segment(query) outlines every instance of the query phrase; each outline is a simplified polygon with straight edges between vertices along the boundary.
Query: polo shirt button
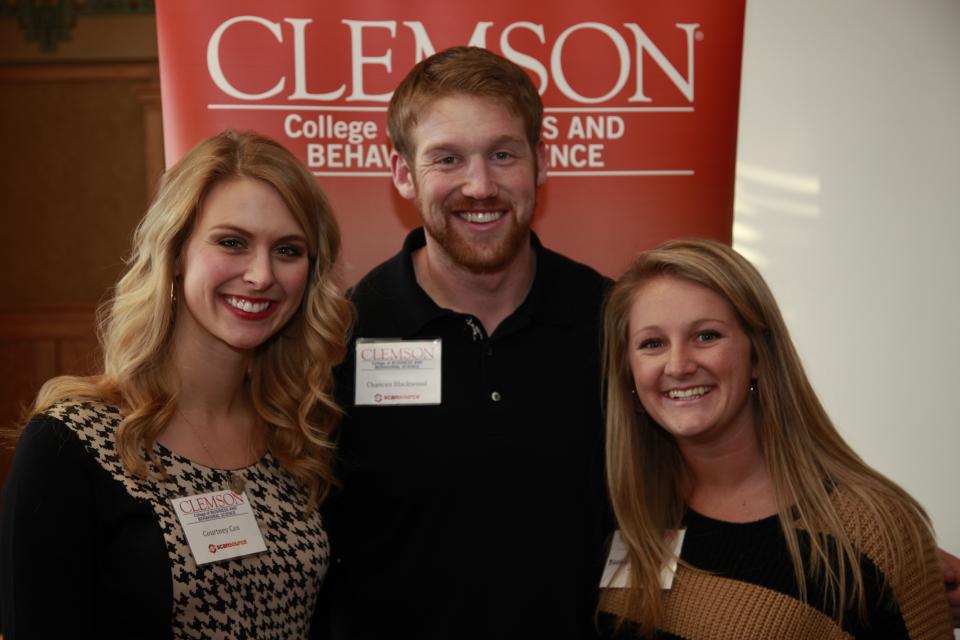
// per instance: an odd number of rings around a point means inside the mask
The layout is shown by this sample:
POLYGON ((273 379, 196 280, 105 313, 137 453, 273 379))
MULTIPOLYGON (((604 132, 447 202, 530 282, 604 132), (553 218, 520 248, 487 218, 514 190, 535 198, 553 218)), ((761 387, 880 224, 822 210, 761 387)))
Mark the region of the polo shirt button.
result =
POLYGON ((499 392, 495 391, 491 393, 491 399, 495 402, 499 402, 501 399, 501 395, 499 392))

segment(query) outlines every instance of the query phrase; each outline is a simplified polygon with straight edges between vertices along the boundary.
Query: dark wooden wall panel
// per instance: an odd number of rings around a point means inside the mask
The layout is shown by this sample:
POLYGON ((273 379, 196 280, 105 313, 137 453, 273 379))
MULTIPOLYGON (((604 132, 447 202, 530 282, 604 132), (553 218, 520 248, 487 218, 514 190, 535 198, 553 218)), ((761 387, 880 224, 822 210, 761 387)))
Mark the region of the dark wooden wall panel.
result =
MULTIPOLYGON (((40 386, 47 380, 57 375, 68 374, 86 375, 96 371, 98 347, 95 334, 95 310, 93 305, 67 305, 33 306, 1 305, 0 310, 0 401, 0 426, 5 429, 20 426, 40 386)), ((7 474, 12 451, 5 445, 0 454, 0 484, 7 474)))

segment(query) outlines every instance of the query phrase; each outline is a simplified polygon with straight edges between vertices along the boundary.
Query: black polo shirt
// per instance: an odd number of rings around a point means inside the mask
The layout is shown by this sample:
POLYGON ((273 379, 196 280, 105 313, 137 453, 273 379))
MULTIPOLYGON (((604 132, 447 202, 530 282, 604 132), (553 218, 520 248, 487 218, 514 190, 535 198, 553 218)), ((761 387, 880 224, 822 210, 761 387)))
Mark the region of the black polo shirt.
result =
POLYGON ((532 237, 537 262, 535 280, 524 302, 487 337, 477 318, 438 307, 416 282, 410 254, 426 244, 422 228, 409 234, 400 253, 368 274, 351 293, 359 315, 353 338, 442 339, 442 403, 423 406, 354 406, 354 342, 338 378, 338 395, 347 412, 339 437, 343 490, 331 500, 327 513, 335 565, 327 592, 341 638, 497 638, 520 637, 579 638, 591 635, 607 520, 603 476, 603 439, 599 374, 599 327, 601 302, 609 281, 595 271, 548 250, 532 237))

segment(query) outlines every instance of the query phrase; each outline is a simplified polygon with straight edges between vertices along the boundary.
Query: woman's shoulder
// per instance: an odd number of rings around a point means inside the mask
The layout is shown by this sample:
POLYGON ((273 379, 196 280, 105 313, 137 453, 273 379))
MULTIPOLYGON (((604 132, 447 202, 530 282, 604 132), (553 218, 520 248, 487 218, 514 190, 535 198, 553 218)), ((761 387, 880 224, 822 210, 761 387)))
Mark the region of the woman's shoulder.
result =
POLYGON ((902 551, 904 546, 928 546, 935 550, 932 532, 920 506, 906 494, 891 487, 852 487, 840 485, 831 490, 830 499, 849 538, 859 551, 872 559, 882 569, 890 569, 891 555, 902 551))
POLYGON ((34 416, 29 423, 48 422, 52 420, 72 429, 82 429, 97 425, 116 426, 122 418, 120 411, 117 407, 102 400, 75 400, 67 399, 56 402, 34 416))
POLYGON ((113 450, 113 433, 122 419, 119 408, 101 401, 87 400, 64 400, 55 403, 32 416, 24 428, 17 444, 17 452, 32 453, 38 455, 52 455, 62 457, 76 451, 85 450, 89 453, 99 450, 113 450))
POLYGON ((100 429, 107 429, 120 414, 115 408, 102 403, 86 401, 82 402, 64 401, 55 403, 31 417, 20 433, 9 474, 4 484, 7 493, 15 486, 32 486, 38 479, 42 485, 47 485, 57 477, 62 477, 64 482, 75 482, 89 471, 95 468, 96 455, 92 450, 90 435, 100 429), (93 425, 101 425, 95 429, 93 425))

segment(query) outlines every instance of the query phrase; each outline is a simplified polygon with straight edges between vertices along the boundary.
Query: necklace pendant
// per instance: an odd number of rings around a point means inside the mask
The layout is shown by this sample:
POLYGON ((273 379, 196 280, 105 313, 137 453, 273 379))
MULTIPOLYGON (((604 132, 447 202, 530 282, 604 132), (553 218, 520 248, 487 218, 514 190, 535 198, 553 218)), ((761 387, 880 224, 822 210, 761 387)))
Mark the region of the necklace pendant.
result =
POLYGON ((245 478, 237 473, 232 472, 228 472, 228 483, 231 490, 236 494, 241 494, 245 491, 246 485, 245 478))

